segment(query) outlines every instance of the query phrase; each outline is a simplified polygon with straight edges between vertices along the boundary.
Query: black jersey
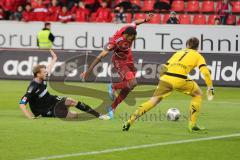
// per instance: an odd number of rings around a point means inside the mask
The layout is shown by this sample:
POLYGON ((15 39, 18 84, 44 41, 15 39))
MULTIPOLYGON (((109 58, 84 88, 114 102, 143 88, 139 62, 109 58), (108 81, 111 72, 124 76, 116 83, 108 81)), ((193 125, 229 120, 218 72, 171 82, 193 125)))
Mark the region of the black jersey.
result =
POLYGON ((50 111, 53 106, 60 100, 59 97, 50 95, 47 89, 47 82, 45 81, 40 82, 42 83, 37 82, 34 80, 32 80, 29 85, 27 91, 20 101, 20 104, 24 104, 26 105, 29 101, 29 105, 33 114, 36 116, 45 114, 50 111))

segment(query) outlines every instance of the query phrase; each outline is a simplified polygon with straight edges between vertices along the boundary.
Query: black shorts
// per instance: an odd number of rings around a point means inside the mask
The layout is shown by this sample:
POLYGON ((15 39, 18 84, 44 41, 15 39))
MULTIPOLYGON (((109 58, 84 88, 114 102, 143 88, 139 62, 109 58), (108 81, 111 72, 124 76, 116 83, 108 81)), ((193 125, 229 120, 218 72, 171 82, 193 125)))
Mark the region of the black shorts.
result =
POLYGON ((43 118, 44 117, 51 117, 66 118, 68 113, 68 107, 65 105, 66 97, 53 96, 51 97, 52 103, 51 101, 51 106, 48 110, 41 114, 43 118))

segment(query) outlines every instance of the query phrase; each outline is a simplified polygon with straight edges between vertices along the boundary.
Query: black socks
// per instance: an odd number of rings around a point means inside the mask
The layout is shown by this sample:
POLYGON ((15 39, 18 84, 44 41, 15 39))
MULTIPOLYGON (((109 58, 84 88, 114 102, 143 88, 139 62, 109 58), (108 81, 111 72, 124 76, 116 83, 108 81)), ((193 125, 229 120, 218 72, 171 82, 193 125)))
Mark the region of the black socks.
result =
POLYGON ((100 113, 99 113, 86 104, 82 102, 78 102, 78 103, 75 107, 82 111, 86 112, 95 116, 98 117, 100 116, 100 113))

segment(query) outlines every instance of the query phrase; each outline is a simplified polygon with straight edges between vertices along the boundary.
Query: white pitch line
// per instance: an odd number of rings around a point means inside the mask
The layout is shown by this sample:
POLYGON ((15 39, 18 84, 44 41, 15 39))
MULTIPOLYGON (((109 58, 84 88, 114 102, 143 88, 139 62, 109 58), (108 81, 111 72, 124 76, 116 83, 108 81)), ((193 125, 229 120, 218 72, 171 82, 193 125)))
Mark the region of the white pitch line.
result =
POLYGON ((232 134, 226 135, 209 137, 203 138, 192 139, 173 141, 156 143, 154 144, 149 144, 134 146, 124 147, 108 149, 96 151, 84 152, 75 153, 69 154, 57 155, 45 157, 41 157, 32 159, 29 160, 43 160, 58 159, 72 157, 82 156, 91 155, 95 155, 109 153, 121 151, 124 151, 138 149, 155 147, 160 146, 171 145, 176 144, 180 144, 194 142, 212 140, 221 139, 235 137, 239 137, 240 135, 240 133, 235 133, 237 134, 232 134))
POLYGON ((238 102, 234 102, 220 101, 215 101, 217 102, 213 101, 211 102, 205 101, 205 103, 209 103, 218 104, 226 104, 235 105, 239 105, 240 103, 238 102))
MULTIPOLYGON (((225 104, 236 105, 240 105, 240 102, 236 102, 222 101, 213 101, 215 100, 211 101, 206 101, 208 100, 204 101, 203 102, 203 103, 210 104, 225 104)), ((180 102, 191 102, 188 100, 177 100, 180 102)), ((172 101, 176 102, 176 100, 167 100, 169 101, 173 102, 172 101)))

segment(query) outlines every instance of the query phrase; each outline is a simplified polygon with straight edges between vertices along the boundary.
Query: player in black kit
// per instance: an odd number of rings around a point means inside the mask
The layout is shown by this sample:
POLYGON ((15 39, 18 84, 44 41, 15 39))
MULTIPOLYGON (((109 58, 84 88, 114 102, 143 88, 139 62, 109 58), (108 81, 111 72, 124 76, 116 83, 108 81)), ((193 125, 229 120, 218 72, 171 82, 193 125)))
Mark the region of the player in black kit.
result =
POLYGON ((78 114, 75 112, 68 111, 68 107, 74 106, 78 109, 93 115, 100 119, 107 120, 110 118, 106 115, 101 114, 96 111, 86 104, 82 102, 79 102, 75 100, 70 98, 54 96, 49 93, 47 89, 47 83, 46 81, 48 73, 50 73, 51 72, 54 65, 57 60, 57 56, 52 49, 50 51, 52 57, 52 61, 47 65, 49 66, 42 65, 38 65, 33 68, 33 72, 34 78, 31 82, 27 90, 27 91, 20 101, 20 107, 26 117, 30 119, 34 119, 42 116, 43 117, 48 117, 71 118, 77 118, 78 114), (31 111, 27 109, 26 104, 29 102, 30 107, 31 111))

